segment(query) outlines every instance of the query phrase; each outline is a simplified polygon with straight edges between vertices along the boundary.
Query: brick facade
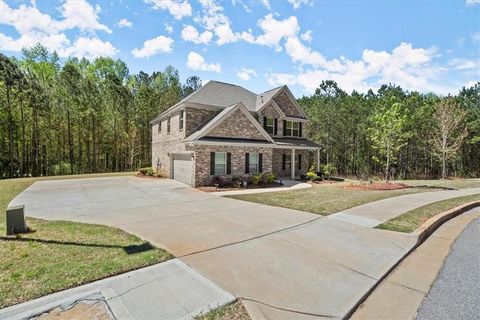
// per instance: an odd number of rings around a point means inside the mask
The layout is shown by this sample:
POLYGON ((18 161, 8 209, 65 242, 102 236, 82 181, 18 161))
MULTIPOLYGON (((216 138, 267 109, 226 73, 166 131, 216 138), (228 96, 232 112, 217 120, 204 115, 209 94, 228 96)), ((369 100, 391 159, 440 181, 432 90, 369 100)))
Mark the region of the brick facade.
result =
POLYGON ((266 140, 266 139, 241 110, 236 110, 226 119, 219 125, 206 134, 211 137, 227 137, 243 139, 266 140))
POLYGON ((282 91, 273 99, 286 116, 290 117, 305 118, 304 116, 298 109, 294 104, 294 103, 288 94, 284 91, 282 91))
POLYGON ((158 123, 152 127, 152 167, 156 169, 158 159, 160 164, 160 168, 165 171, 170 175, 170 157, 167 155, 170 153, 185 152, 186 150, 185 144, 181 141, 185 138, 185 130, 180 130, 179 123, 180 117, 178 113, 170 117, 170 134, 167 133, 167 119, 161 120, 161 132, 158 131, 158 123))
POLYGON ((202 127, 217 115, 221 111, 217 110, 203 109, 194 108, 190 108, 186 107, 185 110, 185 121, 186 137, 187 137, 202 127))
MULTIPOLYGON (((292 151, 288 149, 274 149, 273 154, 273 171, 278 177, 291 178, 291 170, 289 169, 283 170, 283 154, 287 154, 288 157, 292 157, 291 156, 292 151)), ((307 172, 315 158, 312 152, 308 150, 295 150, 295 154, 301 154, 301 169, 299 170, 297 165, 295 168, 295 175, 298 176, 303 175, 307 172)))

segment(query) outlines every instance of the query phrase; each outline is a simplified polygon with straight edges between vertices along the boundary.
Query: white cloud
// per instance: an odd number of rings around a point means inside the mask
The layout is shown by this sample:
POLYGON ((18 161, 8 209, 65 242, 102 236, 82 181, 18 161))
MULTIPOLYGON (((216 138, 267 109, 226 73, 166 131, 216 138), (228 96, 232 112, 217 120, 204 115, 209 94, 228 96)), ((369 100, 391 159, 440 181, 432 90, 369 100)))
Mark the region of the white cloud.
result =
POLYGON ((73 56, 81 58, 93 59, 98 57, 105 56, 113 56, 117 53, 117 49, 114 48, 111 43, 107 41, 105 42, 97 38, 87 38, 81 37, 76 40, 72 47, 70 47, 63 52, 61 52, 61 56, 73 56))
POLYGON ((187 1, 163 0, 144 0, 145 3, 152 5, 154 9, 159 10, 167 10, 175 19, 179 20, 186 16, 192 16, 192 6, 187 1))
POLYGON ((219 45, 235 42, 241 39, 240 34, 233 31, 231 27, 229 18, 223 13, 224 8, 217 4, 215 0, 199 0, 202 6, 202 14, 196 17, 194 21, 201 25, 207 30, 211 31, 217 38, 216 43, 219 45))
POLYGON ((313 38, 312 34, 312 30, 310 30, 306 31, 307 32, 301 34, 301 39, 308 42, 311 42, 313 38))
POLYGON ((480 4, 480 0, 466 0, 466 4, 467 6, 471 6, 480 4))
POLYGON ((456 58, 449 61, 449 65, 453 67, 454 69, 458 70, 477 69, 477 71, 480 75, 480 60, 474 59, 471 60, 465 59, 456 58))
POLYGON ((295 37, 297 33, 300 29, 297 18, 294 15, 284 20, 276 20, 271 13, 264 17, 264 18, 259 20, 258 24, 264 33, 260 35, 256 38, 255 43, 272 47, 275 47, 277 51, 281 51, 280 41, 285 38, 291 37, 295 37))
POLYGON ((313 5, 313 0, 286 0, 292 5, 294 9, 299 9, 302 5, 306 5, 311 6, 313 5))
POLYGON ((264 5, 266 9, 270 10, 271 8, 269 0, 262 0, 262 4, 264 5))
POLYGON ((170 34, 173 32, 173 27, 167 23, 165 23, 165 31, 170 34))
POLYGON ((99 17, 98 16, 101 10, 100 6, 98 4, 94 7, 89 3, 85 0, 66 0, 61 7, 62 15, 64 18, 64 20, 60 22, 62 29, 68 29, 77 28, 88 31, 101 30, 110 33, 112 32, 108 27, 98 22, 99 17))
POLYGON ((221 67, 219 63, 206 63, 204 58, 199 54, 195 52, 190 52, 188 55, 186 66, 190 68, 190 69, 204 71, 210 71, 220 73, 221 71, 221 67))
POLYGON ((121 28, 128 27, 132 27, 132 22, 124 18, 122 18, 122 20, 121 18, 117 24, 118 27, 121 28))
POLYGON ((239 79, 246 81, 250 80, 250 77, 253 76, 257 77, 257 74, 255 70, 242 67, 241 70, 237 71, 236 74, 239 79))
POLYGON ((136 48, 131 51, 131 54, 136 58, 142 58, 149 57, 155 55, 159 53, 168 53, 172 51, 173 39, 166 37, 162 35, 145 41, 141 49, 136 48))
POLYGON ((34 1, 30 6, 23 4, 16 8, 12 8, 2 0, 0 0, 0 24, 10 25, 20 34, 18 38, 14 38, 0 33, 0 50, 18 52, 25 47, 31 47, 37 43, 41 43, 50 51, 57 51, 60 57, 65 57, 71 54, 80 57, 92 58, 100 54, 112 56, 118 52, 109 41, 103 41, 96 37, 87 37, 83 36, 79 38, 72 44, 63 31, 71 29, 78 29, 82 31, 94 32, 95 30, 99 30, 111 33, 110 29, 98 21, 98 15, 101 9, 98 5, 94 7, 84 0, 75 1, 71 0, 65 1, 59 9, 63 18, 62 20, 56 20, 49 15, 41 12, 35 6, 34 1), (82 49, 78 46, 84 46, 82 49))
POLYGON ((284 84, 294 84, 302 86, 307 92, 312 93, 322 80, 334 80, 344 89, 348 91, 356 90, 364 92, 371 88, 377 88, 384 83, 394 83, 401 86, 405 89, 413 91, 433 92, 442 93, 452 92, 452 87, 445 85, 439 80, 446 71, 444 67, 437 66, 433 61, 437 56, 437 48, 414 48, 410 43, 402 43, 390 52, 364 49, 361 60, 350 60, 344 57, 328 60, 319 53, 303 45, 298 38, 289 38, 285 45, 287 54, 291 56, 292 60, 304 66, 302 70, 296 74, 286 73, 271 73, 268 80, 271 85, 284 84))
POLYGON ((186 25, 183 29, 181 33, 182 39, 193 42, 197 44, 205 44, 209 43, 213 36, 213 33, 207 30, 200 34, 199 33, 196 28, 190 25, 186 25))

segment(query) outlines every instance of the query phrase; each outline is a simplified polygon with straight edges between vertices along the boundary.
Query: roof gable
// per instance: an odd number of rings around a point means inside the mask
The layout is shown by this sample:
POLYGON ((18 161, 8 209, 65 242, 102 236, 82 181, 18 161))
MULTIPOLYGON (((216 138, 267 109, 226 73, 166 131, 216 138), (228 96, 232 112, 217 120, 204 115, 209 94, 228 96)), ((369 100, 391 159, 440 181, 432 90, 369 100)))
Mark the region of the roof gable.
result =
POLYGON ((273 144, 273 140, 270 136, 250 113, 242 103, 237 103, 237 104, 227 107, 202 128, 185 139, 185 142, 197 140, 203 137, 222 137, 246 139, 257 140, 264 140, 273 144))
POLYGON ((295 98, 287 86, 285 86, 275 94, 272 99, 287 117, 291 117, 302 118, 307 119, 307 117, 303 110, 297 102, 295 98))

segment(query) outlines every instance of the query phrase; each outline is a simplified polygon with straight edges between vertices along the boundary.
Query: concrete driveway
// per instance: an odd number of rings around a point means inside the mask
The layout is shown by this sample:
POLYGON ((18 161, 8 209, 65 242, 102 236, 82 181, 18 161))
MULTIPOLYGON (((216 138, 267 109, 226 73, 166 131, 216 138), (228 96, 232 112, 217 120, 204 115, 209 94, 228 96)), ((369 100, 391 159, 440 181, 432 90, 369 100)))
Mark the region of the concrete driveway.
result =
POLYGON ((342 318, 390 267, 414 245, 416 239, 408 235, 379 230, 303 212, 219 197, 204 193, 172 180, 145 179, 133 177, 111 177, 88 179, 45 181, 37 182, 14 199, 11 204, 25 204, 27 215, 45 219, 58 219, 105 224, 122 228, 168 250, 190 266, 224 289, 238 297, 243 298, 248 310, 254 319, 313 319, 321 317, 342 318))

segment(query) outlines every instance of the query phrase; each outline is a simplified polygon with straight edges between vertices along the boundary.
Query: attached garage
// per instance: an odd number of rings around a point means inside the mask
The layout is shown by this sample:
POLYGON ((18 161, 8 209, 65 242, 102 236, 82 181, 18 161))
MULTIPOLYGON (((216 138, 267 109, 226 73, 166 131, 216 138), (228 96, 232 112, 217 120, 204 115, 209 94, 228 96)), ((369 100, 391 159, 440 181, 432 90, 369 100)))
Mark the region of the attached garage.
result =
POLYGON ((173 167, 172 178, 179 181, 190 185, 192 182, 192 153, 178 153, 176 154, 171 154, 173 167))

